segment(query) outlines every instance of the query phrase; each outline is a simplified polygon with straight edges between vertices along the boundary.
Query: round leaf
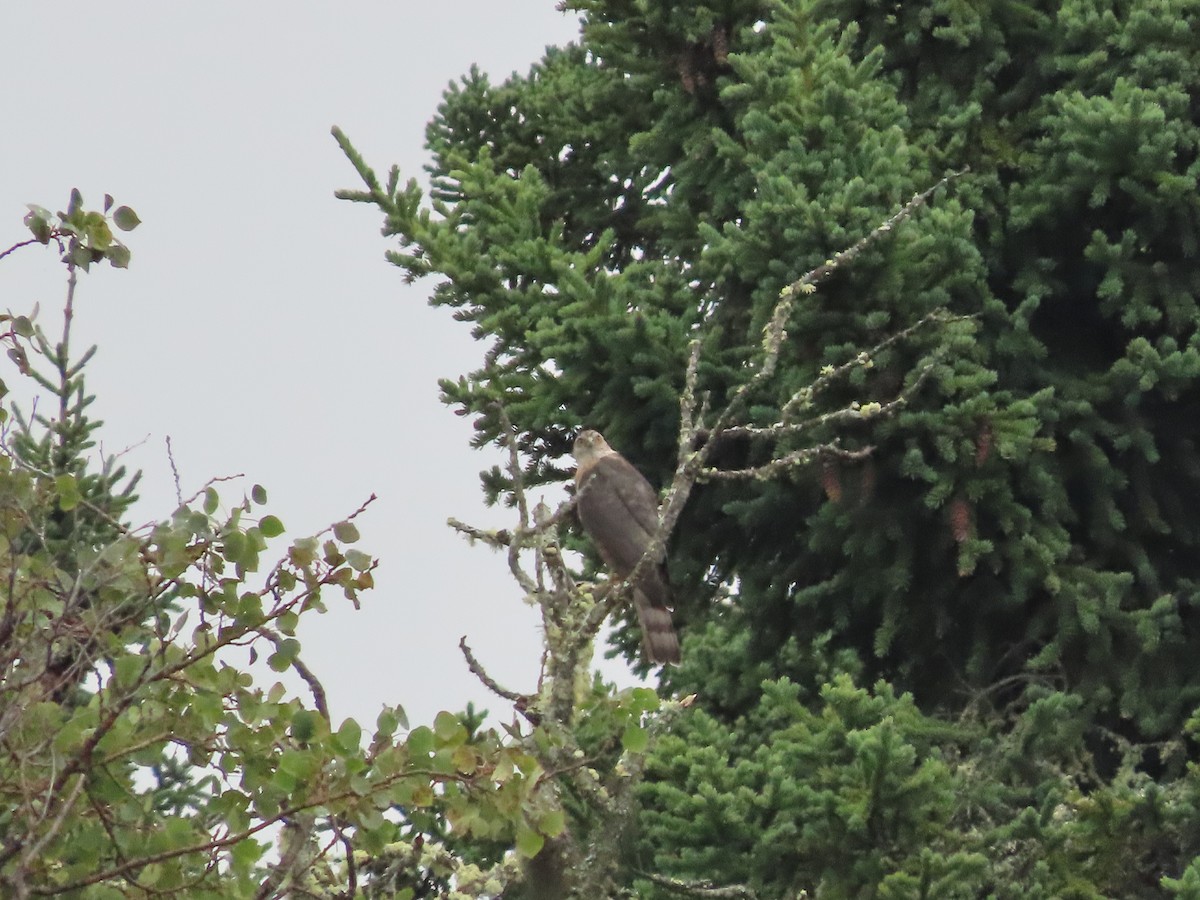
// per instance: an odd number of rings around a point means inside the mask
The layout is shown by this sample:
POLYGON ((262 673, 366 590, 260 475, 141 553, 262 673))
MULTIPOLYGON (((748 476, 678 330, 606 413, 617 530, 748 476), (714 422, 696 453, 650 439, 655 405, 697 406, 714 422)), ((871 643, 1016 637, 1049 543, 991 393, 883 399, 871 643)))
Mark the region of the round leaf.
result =
POLYGON ((133 209, 127 206, 119 206, 113 213, 113 221, 116 226, 123 231, 133 231, 141 221, 133 209))
POLYGON ((267 538, 277 537, 284 532, 284 527, 280 519, 273 515, 267 515, 260 520, 259 525, 259 529, 263 536, 267 538))

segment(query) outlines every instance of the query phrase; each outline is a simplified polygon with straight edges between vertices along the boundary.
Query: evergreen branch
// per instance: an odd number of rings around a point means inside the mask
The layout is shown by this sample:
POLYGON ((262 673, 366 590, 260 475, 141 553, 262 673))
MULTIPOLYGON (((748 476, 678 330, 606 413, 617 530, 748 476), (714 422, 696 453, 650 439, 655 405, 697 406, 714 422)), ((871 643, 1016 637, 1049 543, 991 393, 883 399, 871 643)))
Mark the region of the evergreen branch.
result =
MULTIPOLYGON (((728 427, 722 434, 726 437, 744 437, 756 439, 794 436, 808 430, 827 426, 878 419, 892 414, 907 404, 911 395, 915 393, 930 375, 932 367, 926 365, 910 386, 886 404, 875 402, 864 404, 855 402, 850 405, 801 422, 789 423, 785 421, 766 426, 741 425, 728 427)), ((733 470, 703 468, 698 475, 698 480, 703 481, 742 479, 767 479, 788 470, 805 464, 821 456, 834 456, 848 460, 860 460, 872 454, 875 448, 871 446, 852 450, 842 448, 838 439, 790 452, 783 457, 775 458, 762 465, 733 470)))
POLYGON ((814 293, 817 284, 830 276, 844 265, 852 262, 864 251, 908 219, 920 208, 926 205, 933 194, 952 180, 969 172, 969 166, 960 170, 948 173, 934 185, 916 194, 898 211, 849 248, 837 253, 830 259, 806 273, 799 279, 783 288, 764 335, 764 346, 768 354, 762 368, 769 373, 773 371, 782 342, 786 335, 786 324, 793 301, 797 295, 814 293))
POLYGON ((377 204, 385 213, 392 211, 391 197, 384 191, 376 174, 350 142, 348 138, 338 126, 332 126, 331 133, 337 143, 368 189, 366 192, 341 190, 335 192, 335 197, 353 202, 364 202, 377 204))
MULTIPOLYGON (((848 249, 841 251, 782 290, 764 334, 764 360, 752 376, 737 387, 702 443, 695 440, 701 433, 702 422, 694 413, 700 349, 698 340, 692 340, 681 400, 681 419, 678 458, 675 474, 660 511, 659 527, 641 559, 625 581, 633 584, 645 567, 661 557, 667 538, 672 532, 696 482, 719 438, 729 430, 733 419, 741 410, 752 391, 773 375, 786 335, 786 325, 795 296, 815 292, 815 285, 844 265, 853 261, 868 247, 892 231, 927 203, 937 190, 970 170, 965 168, 946 175, 934 185, 915 195, 899 210, 848 249)), ((897 340, 925 324, 924 319, 894 336, 897 340)), ((605 606, 611 611, 618 599, 611 598, 605 606)), ((792 461, 778 468, 783 469, 799 463, 792 461)), ((936 317, 935 312, 924 318, 936 317)), ((887 346, 886 339, 879 347, 887 346)))
MULTIPOLYGON (((835 367, 829 367, 821 372, 815 381, 795 393, 784 406, 781 413, 781 423, 785 423, 793 414, 809 405, 816 396, 833 382, 856 368, 871 368, 875 357, 883 351, 909 337, 926 326, 935 323, 943 323, 966 320, 971 317, 953 315, 944 309, 940 308, 930 312, 911 325, 892 334, 869 349, 861 352, 852 359, 835 367)), ((923 371, 921 378, 926 377, 923 371)))

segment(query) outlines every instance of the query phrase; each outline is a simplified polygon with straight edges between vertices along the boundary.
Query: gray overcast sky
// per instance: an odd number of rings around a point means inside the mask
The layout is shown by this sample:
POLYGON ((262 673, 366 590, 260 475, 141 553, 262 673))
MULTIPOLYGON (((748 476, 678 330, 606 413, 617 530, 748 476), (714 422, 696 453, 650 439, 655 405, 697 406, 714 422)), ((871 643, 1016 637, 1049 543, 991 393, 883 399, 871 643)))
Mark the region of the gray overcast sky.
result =
MULTIPOLYGON (((376 493, 379 499, 360 520, 362 548, 381 558, 376 584, 359 613, 330 595, 331 612, 301 630, 306 660, 326 683, 335 720, 350 715, 371 726, 382 703, 402 703, 415 724, 472 699, 502 713, 465 669, 456 642, 465 633, 495 678, 516 690, 533 689, 540 647, 535 616, 523 603, 498 554, 465 544, 443 525, 448 515, 490 526, 510 523, 503 511, 484 510, 476 473, 493 459, 467 447, 471 426, 437 401, 436 377, 458 375, 477 365, 482 349, 448 313, 425 305, 430 285, 404 286, 400 271, 384 263, 379 215, 333 198, 334 189, 357 186, 355 174, 327 132, 338 123, 377 169, 398 162, 405 176, 422 176, 424 129, 446 85, 476 63, 497 81, 539 59, 546 46, 574 39, 578 20, 554 11, 553 0, 295 3, 164 3, 143 0, 110 4, 6 3, 0 14, 3 130, 0 151, 0 249, 20 240, 26 202, 62 209, 73 186, 96 208, 106 192, 137 210, 144 224, 126 239, 134 255, 128 272, 100 268, 83 278, 78 296, 77 345, 99 344, 89 377, 108 452, 132 446, 127 462, 145 472, 137 522, 170 515, 175 495, 163 438, 170 435, 186 495, 214 476, 245 472, 244 482, 219 486, 232 501, 262 482, 291 539, 320 530, 376 493)), ((53 254, 32 248, 0 262, 0 307, 23 313, 40 300, 45 328, 61 307, 65 283, 53 254)))

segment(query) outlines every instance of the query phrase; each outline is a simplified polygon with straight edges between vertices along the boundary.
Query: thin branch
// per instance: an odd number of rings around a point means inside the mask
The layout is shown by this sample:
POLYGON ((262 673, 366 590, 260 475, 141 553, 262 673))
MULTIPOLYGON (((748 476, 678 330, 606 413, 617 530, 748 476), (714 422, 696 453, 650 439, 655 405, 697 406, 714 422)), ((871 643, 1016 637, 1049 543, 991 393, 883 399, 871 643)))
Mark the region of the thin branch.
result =
POLYGON ((688 448, 692 447, 697 423, 703 420, 703 415, 695 417, 696 395, 695 391, 698 380, 698 369, 703 344, 699 338, 695 338, 690 342, 688 362, 685 372, 684 388, 680 397, 681 429, 678 464, 682 465, 688 448))
POLYGON ((0 253, 0 260, 1 260, 19 249, 35 244, 41 244, 46 243, 35 238, 31 238, 17 243, 0 253))
MULTIPOLYGON (((856 368, 873 366, 873 358, 891 346, 911 336, 917 331, 930 324, 954 321, 964 321, 971 317, 951 315, 945 310, 940 308, 930 312, 908 327, 892 334, 869 349, 858 354, 852 359, 838 366, 823 370, 813 382, 795 393, 784 406, 781 413, 781 423, 787 423, 793 414, 807 407, 816 396, 830 384, 856 368)), ((903 393, 911 393, 916 386, 915 384, 903 393)), ((923 381, 927 370, 920 375, 923 381)))
POLYGON ((486 671, 474 655, 464 634, 460 639, 459 647, 465 658, 469 669, 480 681, 486 687, 498 696, 520 706, 528 702, 528 697, 501 687, 486 671))
POLYGON ((852 450, 843 449, 834 442, 796 450, 760 466, 735 470, 702 469, 696 478, 700 482, 706 482, 738 480, 768 480, 785 472, 805 465, 820 457, 834 457, 849 461, 856 461, 869 457, 874 451, 874 445, 852 450))
POLYGON ((179 472, 173 452, 171 435, 165 436, 166 449, 169 463, 173 478, 177 504, 181 508, 184 504, 182 495, 181 480, 179 472))
POLYGON ((497 549, 509 547, 513 541, 513 534, 508 529, 494 530, 482 529, 463 522, 454 517, 449 517, 446 524, 453 529, 463 534, 470 540, 477 540, 497 549))
MULTIPOLYGON (((516 436, 511 422, 502 403, 495 403, 495 407, 504 433, 503 443, 509 454, 508 468, 517 505, 519 521, 518 530, 522 533, 529 533, 529 513, 516 436)), ((523 543, 513 540, 508 547, 508 560, 509 568, 515 579, 527 594, 538 594, 539 587, 535 579, 531 578, 520 565, 520 552, 523 543)))
POLYGON ((345 852, 347 879, 347 890, 340 895, 345 900, 353 900, 357 892, 357 867, 355 859, 354 850, 350 835, 347 834, 341 823, 337 818, 332 818, 331 826, 337 839, 341 842, 345 852))
MULTIPOLYGON (((831 425, 836 425, 881 419, 894 413, 907 404, 912 394, 916 393, 931 373, 932 367, 926 366, 910 386, 887 403, 874 402, 863 404, 855 402, 850 405, 803 421, 791 423, 780 422, 764 426, 744 425, 727 427, 723 433, 725 437, 778 438, 797 435, 805 431, 831 425)), ((782 460, 776 459, 761 466, 744 468, 739 470, 721 470, 706 468, 701 470, 701 481, 705 477, 756 477, 769 468, 778 468, 775 464, 782 460)), ((827 453, 854 458, 870 454, 844 450, 840 447, 838 439, 797 451, 792 454, 803 453, 809 458, 827 453)))
POLYGON ((718 886, 707 880, 690 880, 676 879, 650 872, 641 872, 642 876, 658 885, 689 896, 708 898, 738 898, 738 900, 757 900, 757 894, 745 885, 718 886))

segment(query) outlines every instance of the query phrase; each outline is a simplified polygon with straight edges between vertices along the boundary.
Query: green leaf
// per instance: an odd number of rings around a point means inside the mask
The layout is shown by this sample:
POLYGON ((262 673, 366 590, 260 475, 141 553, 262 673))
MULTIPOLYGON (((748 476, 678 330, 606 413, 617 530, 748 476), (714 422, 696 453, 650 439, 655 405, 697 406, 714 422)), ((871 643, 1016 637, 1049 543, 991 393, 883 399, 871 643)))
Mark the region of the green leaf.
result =
POLYGON ((409 733, 406 743, 410 751, 414 757, 426 757, 432 751, 435 744, 434 732, 426 726, 418 726, 409 733))
POLYGON ((357 753, 361 748, 362 729, 354 719, 347 718, 336 733, 335 745, 347 754, 357 753))
POLYGON ((267 503, 267 493, 265 488, 259 484, 254 484, 251 490, 251 498, 255 504, 261 505, 267 503))
POLYGON ((479 764, 479 757, 477 751, 467 743, 459 746, 453 751, 451 759, 455 771, 465 775, 473 775, 477 769, 479 764))
POLYGON ((318 762, 312 751, 306 750, 289 749, 282 754, 279 763, 279 769, 295 778, 302 783, 315 775, 319 767, 318 762))
POLYGON ((296 541, 289 550, 289 558, 294 565, 301 568, 305 568, 313 564, 316 558, 317 544, 315 538, 303 538, 296 541))
POLYGON ((544 844, 544 837, 536 831, 523 826, 517 833, 516 842, 516 849, 523 857, 532 858, 540 852, 544 844))
POLYGON ((290 726, 292 737, 296 740, 302 742, 310 741, 316 733, 319 715, 313 711, 305 709, 300 709, 293 715, 290 726))
POLYGON ((222 557, 231 562, 240 562, 247 548, 247 541, 244 533, 232 528, 223 535, 222 557))
POLYGON ((389 737, 397 730, 399 723, 399 718, 393 710, 385 707, 380 713, 377 718, 376 727, 377 734, 385 737, 389 737))
POLYGON ((53 748, 61 754, 73 754, 83 743, 85 728, 90 734, 92 722, 80 715, 77 715, 64 725, 56 729, 53 748))
POLYGON ((457 716, 451 712, 441 711, 435 716, 434 731, 440 742, 446 745, 456 745, 465 742, 468 736, 465 728, 457 716))
POLYGON ((68 254, 69 261, 74 265, 86 271, 90 269, 90 264, 93 260, 91 249, 82 244, 75 244, 70 250, 68 254))
POLYGON ((625 750, 634 753, 641 753, 645 751, 648 745, 648 735, 645 729, 635 723, 630 723, 626 728, 622 736, 622 745, 625 750))
POLYGON ((358 571, 365 571, 371 568, 373 561, 372 557, 368 554, 356 549, 351 549, 346 552, 346 562, 353 568, 358 571))
POLYGON ((113 243, 107 250, 105 254, 109 261, 112 267, 120 269, 128 268, 131 257, 131 253, 125 245, 118 243, 113 243))
POLYGON ((235 865, 245 868, 253 866, 262 856, 266 849, 266 845, 262 845, 250 838, 237 842, 231 849, 232 858, 235 865))
POLYGON ((85 224, 88 244, 93 250, 106 251, 112 246, 114 238, 111 229, 101 213, 91 212, 85 218, 85 224))
POLYGON ((564 832, 565 826, 565 815, 561 809, 556 809, 543 814, 539 820, 538 825, 538 830, 547 837, 552 838, 556 837, 564 832))
POLYGON ((214 514, 217 510, 219 505, 219 496, 217 491, 211 487, 207 487, 204 492, 204 499, 203 508, 205 513, 210 516, 214 514))
POLYGON ((58 475, 55 481, 55 487, 58 498, 59 508, 65 512, 75 508, 82 499, 75 477, 69 474, 58 475))
POLYGON ((300 650, 300 643, 293 638, 287 638, 279 643, 276 651, 269 656, 267 662, 272 671, 281 672, 285 671, 292 666, 300 650))
POLYGON ((259 529, 263 536, 269 538, 273 538, 281 535, 284 531, 284 527, 280 519, 273 515, 269 515, 262 518, 259 523, 259 529))
POLYGON ((19 336, 25 338, 31 338, 34 333, 34 327, 29 317, 22 315, 12 318, 12 330, 19 336))
POLYGON ((145 668, 145 661, 139 656, 129 656, 118 658, 115 663, 115 673, 117 684, 123 687, 127 687, 135 684, 145 668))
POLYGON ((650 712, 658 709, 660 705, 660 699, 657 694, 652 688, 642 687, 636 687, 631 690, 631 697, 633 701, 634 709, 640 712, 650 712))
POLYGON ((353 543, 359 539, 359 531, 354 523, 347 521, 337 523, 333 527, 333 533, 336 539, 343 543, 353 543))
POLYGON ((113 221, 116 226, 123 231, 132 231, 139 225, 141 221, 133 209, 124 205, 117 208, 112 215, 113 221))

